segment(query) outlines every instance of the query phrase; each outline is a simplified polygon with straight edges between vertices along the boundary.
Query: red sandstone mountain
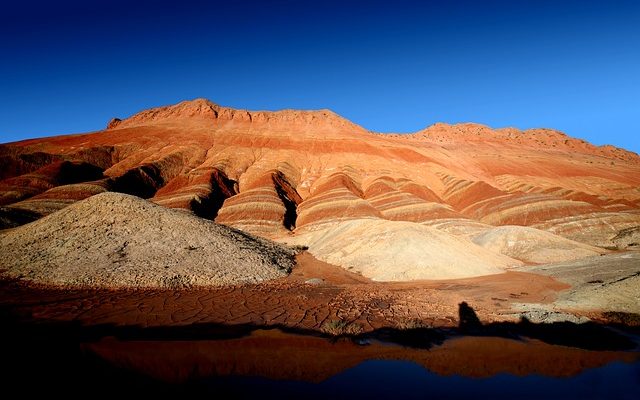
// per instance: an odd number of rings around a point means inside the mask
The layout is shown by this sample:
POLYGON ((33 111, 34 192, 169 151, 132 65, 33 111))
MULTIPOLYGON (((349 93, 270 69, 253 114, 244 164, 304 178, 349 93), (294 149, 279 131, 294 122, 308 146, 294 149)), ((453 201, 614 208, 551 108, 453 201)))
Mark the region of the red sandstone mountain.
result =
MULTIPOLYGON (((557 261, 579 257, 568 253, 576 249, 581 256, 597 254, 597 247, 623 247, 634 245, 619 238, 640 225, 640 156, 612 146, 596 146, 554 130, 536 129, 521 131, 515 128, 493 129, 479 124, 436 124, 412 135, 375 134, 327 110, 259 112, 226 108, 202 99, 143 111, 129 118, 112 120, 105 131, 0 144, 0 225, 13 227, 49 214, 79 200, 107 191, 123 192, 148 199, 163 206, 188 210, 199 216, 269 238, 310 245, 313 253, 324 260, 355 257, 354 268, 373 279, 381 275, 360 267, 368 262, 361 254, 386 232, 404 231, 399 222, 410 222, 418 237, 447 242, 442 233, 469 244, 469 256, 485 267, 487 273, 500 266, 533 260, 557 261), (373 238, 361 245, 344 243, 323 252, 331 238, 366 234, 373 238), (532 227, 554 235, 532 233, 517 226, 532 227), (529 243, 527 249, 513 249, 514 236, 518 243, 529 243), (537 248, 537 237, 544 237, 544 247, 537 248), (493 231, 497 225, 510 228, 493 231), (497 258, 489 258, 489 248, 497 258)), ((402 240, 403 255, 421 248, 421 241, 402 240)), ((401 270, 392 279, 412 279, 439 275, 417 275, 401 270)), ((383 269, 397 254, 390 253, 389 260, 381 260, 383 269)), ((458 243, 446 252, 461 248, 458 243)))

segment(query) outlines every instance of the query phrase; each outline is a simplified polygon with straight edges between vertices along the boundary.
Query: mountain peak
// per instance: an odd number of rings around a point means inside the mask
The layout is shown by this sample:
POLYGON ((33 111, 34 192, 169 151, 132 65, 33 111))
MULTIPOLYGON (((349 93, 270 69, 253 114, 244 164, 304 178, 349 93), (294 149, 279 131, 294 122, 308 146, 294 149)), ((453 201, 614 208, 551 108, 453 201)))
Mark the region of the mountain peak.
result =
POLYGON ((142 111, 128 118, 122 120, 115 118, 109 122, 107 129, 126 128, 130 127, 189 120, 196 121, 205 121, 222 123, 230 121, 242 123, 251 123, 265 124, 272 126, 285 125, 291 127, 303 125, 307 126, 330 127, 334 129, 342 129, 354 131, 366 131, 366 130, 328 109, 312 110, 302 110, 286 109, 275 111, 252 111, 221 106, 203 98, 198 98, 193 100, 184 101, 173 105, 158 107, 142 111))
POLYGON ((450 124, 439 122, 411 135, 415 139, 442 144, 452 144, 484 142, 505 145, 512 145, 551 150, 576 151, 583 153, 628 160, 637 159, 638 155, 632 152, 609 145, 603 146, 596 146, 582 139, 571 137, 558 130, 546 128, 535 128, 523 130, 513 127, 508 127, 495 129, 485 125, 476 123, 466 123, 450 124))
POLYGON ((124 119, 115 118, 108 124, 107 129, 119 128, 152 124, 158 122, 187 118, 196 118, 200 117, 209 118, 215 118, 220 108, 218 105, 204 98, 197 98, 197 99, 185 101, 172 105, 152 108, 139 112, 128 118, 124 119))

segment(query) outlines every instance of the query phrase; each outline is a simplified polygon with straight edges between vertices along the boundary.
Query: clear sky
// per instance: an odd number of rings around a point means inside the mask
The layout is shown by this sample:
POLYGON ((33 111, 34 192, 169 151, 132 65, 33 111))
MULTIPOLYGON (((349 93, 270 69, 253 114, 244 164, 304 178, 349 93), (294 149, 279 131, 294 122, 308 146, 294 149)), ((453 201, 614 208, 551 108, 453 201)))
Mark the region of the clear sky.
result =
POLYGON ((328 108, 368 129, 383 132, 412 132, 437 122, 479 122, 495 127, 551 127, 598 144, 614 144, 640 153, 640 1, 545 1, 401 1, 330 1, 168 1, 25 1, 4 2, 0 14, 0 143, 38 136, 99 130, 114 116, 125 117, 143 109, 203 96, 222 105, 247 109, 328 108))

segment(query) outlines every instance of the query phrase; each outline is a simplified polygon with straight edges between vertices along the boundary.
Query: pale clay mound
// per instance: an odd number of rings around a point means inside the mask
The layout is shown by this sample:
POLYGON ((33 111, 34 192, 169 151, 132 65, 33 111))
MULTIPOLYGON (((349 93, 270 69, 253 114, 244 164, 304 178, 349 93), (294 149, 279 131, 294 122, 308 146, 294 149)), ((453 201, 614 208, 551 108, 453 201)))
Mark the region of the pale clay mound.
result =
POLYGON ((409 222, 383 220, 379 219, 357 219, 338 223, 326 228, 301 234, 294 239, 295 243, 309 246, 309 252, 322 261, 338 265, 376 281, 406 281, 424 279, 445 279, 471 277, 501 273, 510 267, 519 266, 521 262, 499 254, 495 254, 468 241, 430 227, 409 222))
POLYGON ((487 230, 475 236, 472 241, 476 244, 490 251, 508 256, 528 263, 543 264, 569 261, 602 254, 607 252, 602 249, 574 241, 543 231, 534 228, 519 226, 502 226, 487 230))
POLYGON ((4 233, 0 234, 0 246, 3 254, 0 260, 0 268, 6 277, 23 279, 41 284, 72 285, 100 287, 166 287, 175 288, 206 285, 253 283, 285 276, 294 264, 294 253, 291 249, 179 211, 167 209, 136 197, 117 193, 104 193, 89 198, 39 220, 4 233))
POLYGON ((602 256, 596 256, 574 261, 537 266, 520 267, 519 270, 547 275, 572 286, 569 290, 561 292, 553 304, 547 306, 554 310, 583 311, 606 310, 640 314, 640 252, 631 251, 622 253, 614 253, 602 256))

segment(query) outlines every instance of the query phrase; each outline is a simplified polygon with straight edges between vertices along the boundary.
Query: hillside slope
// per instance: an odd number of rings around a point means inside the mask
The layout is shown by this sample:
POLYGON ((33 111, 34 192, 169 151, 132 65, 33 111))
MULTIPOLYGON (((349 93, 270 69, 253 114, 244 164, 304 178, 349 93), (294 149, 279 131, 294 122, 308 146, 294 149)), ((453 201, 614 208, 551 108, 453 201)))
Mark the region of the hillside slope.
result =
MULTIPOLYGON (((313 237, 312 233, 365 219, 423 225, 468 239, 497 226, 523 226, 553 234, 542 241, 550 245, 552 237, 566 238, 569 258, 602 252, 592 246, 622 249, 638 247, 636 241, 619 239, 623 234, 640 228, 640 156, 611 146, 595 146, 550 129, 519 130, 514 128, 493 129, 479 124, 436 124, 414 134, 375 134, 329 111, 247 111, 223 107, 202 98, 169 106, 146 110, 128 118, 111 120, 106 130, 86 134, 51 137, 0 145, 0 228, 14 227, 37 219, 102 192, 118 192, 138 196, 165 207, 186 210, 194 214, 259 236, 284 241, 313 237), (582 253, 569 254, 573 242, 583 243, 582 253)), ((554 257, 519 255, 529 262, 566 259, 554 257)), ((337 247, 350 244, 335 239, 327 235, 323 246, 337 247)), ((481 243, 498 256, 505 249, 481 243)))

